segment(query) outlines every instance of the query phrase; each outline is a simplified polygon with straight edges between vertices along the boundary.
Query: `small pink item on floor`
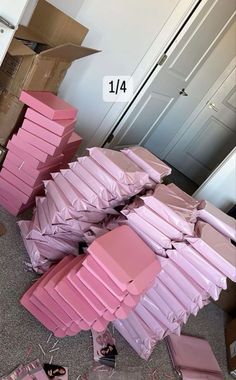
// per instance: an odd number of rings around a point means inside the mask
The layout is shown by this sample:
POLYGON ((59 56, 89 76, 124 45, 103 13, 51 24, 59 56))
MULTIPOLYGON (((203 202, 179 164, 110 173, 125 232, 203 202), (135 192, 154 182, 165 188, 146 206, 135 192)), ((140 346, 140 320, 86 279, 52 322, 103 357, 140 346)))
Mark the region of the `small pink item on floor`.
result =
POLYGON ((196 207, 200 204, 200 201, 195 199, 191 196, 185 192, 173 183, 171 183, 166 186, 173 191, 177 195, 187 203, 195 208, 196 207))
POLYGON ((174 247, 180 254, 200 271, 211 281, 216 285, 221 288, 223 289, 227 289, 227 280, 226 276, 222 273, 208 261, 197 251, 189 244, 186 243, 188 242, 174 242, 172 243, 174 247))
POLYGON ((27 108, 26 115, 25 113, 25 118, 40 126, 49 131, 59 136, 63 136, 68 133, 68 132, 73 131, 74 125, 75 127, 76 119, 75 118, 71 119, 61 120, 51 120, 41 114, 30 108, 27 108))
POLYGON ((148 207, 144 205, 136 208, 134 210, 137 214, 149 223, 156 228, 166 236, 173 240, 180 241, 184 240, 183 239, 183 234, 177 229, 170 224, 168 223, 156 213, 148 207))
POLYGON ((89 247, 88 251, 123 291, 127 290, 132 294, 137 295, 141 294, 160 271, 160 265, 153 252, 139 237, 129 226, 121 226, 96 239, 89 247))
POLYGON ((196 225, 195 232, 198 237, 187 237, 186 240, 202 255, 212 264, 233 281, 236 282, 236 252, 235 248, 228 238, 223 235, 210 225, 204 222, 198 221, 196 225))
POLYGON ((63 136, 59 136, 38 125, 33 122, 26 119, 24 119, 22 126, 23 129, 33 135, 47 142, 48 142, 59 149, 62 151, 66 146, 72 134, 72 129, 63 136))
POLYGON ((131 185, 137 185, 137 187, 142 186, 149 182, 149 176, 122 152, 112 150, 103 148, 99 148, 92 148, 88 149, 89 151, 89 155, 104 168, 115 178, 120 182, 124 184, 131 185))
POLYGON ((145 196, 141 197, 145 204, 161 216, 164 220, 172 225, 182 232, 189 235, 193 235, 194 231, 194 225, 193 223, 196 219, 196 210, 191 206, 181 199, 172 191, 166 186, 161 184, 157 186, 152 196, 145 196))
POLYGON ((48 118, 52 120, 74 119, 77 115, 77 111, 74 107, 67 103, 62 99, 50 92, 34 91, 22 91, 19 99, 28 106, 48 118))
POLYGON ((207 201, 202 201, 199 206, 198 209, 198 217, 209 224, 224 235, 228 237, 232 240, 236 242, 236 220, 217 208, 209 202, 207 201))
POLYGON ((140 146, 137 146, 128 148, 122 150, 122 152, 126 155, 141 168, 147 173, 149 174, 150 178, 156 182, 162 182, 162 179, 166 176, 171 174, 171 168, 166 164, 149 151, 146 149, 140 146))
MULTIPOLYGON (((203 339, 196 337, 182 335, 178 337, 179 336, 170 335, 167 339, 167 343, 169 351, 173 366, 180 374, 184 370, 195 372, 195 376, 197 376, 192 379, 200 379, 223 380, 222 372, 217 361, 209 343, 209 342, 203 339), (203 373, 206 377, 200 377, 203 373)), ((189 379, 189 377, 185 377, 185 379, 189 379)))
POLYGON ((200 286, 208 292, 209 294, 215 301, 219 299, 219 296, 222 289, 220 288, 209 280, 207 276, 206 276, 187 260, 176 250, 169 250, 168 249, 167 254, 172 261, 186 272, 189 273, 190 277, 200 286))
POLYGON ((131 226, 133 225, 147 235, 154 241, 164 248, 167 249, 172 247, 170 238, 166 236, 151 224, 144 220, 140 215, 135 212, 126 209, 121 211, 122 214, 125 215, 128 220, 128 221, 131 226))
POLYGON ((113 199, 112 195, 107 190, 104 186, 104 185, 99 182, 96 178, 91 175, 89 171, 84 168, 82 164, 80 164, 79 159, 78 157, 78 161, 70 163, 69 166, 77 176, 83 180, 90 188, 94 190, 99 197, 105 202, 108 202, 113 199))

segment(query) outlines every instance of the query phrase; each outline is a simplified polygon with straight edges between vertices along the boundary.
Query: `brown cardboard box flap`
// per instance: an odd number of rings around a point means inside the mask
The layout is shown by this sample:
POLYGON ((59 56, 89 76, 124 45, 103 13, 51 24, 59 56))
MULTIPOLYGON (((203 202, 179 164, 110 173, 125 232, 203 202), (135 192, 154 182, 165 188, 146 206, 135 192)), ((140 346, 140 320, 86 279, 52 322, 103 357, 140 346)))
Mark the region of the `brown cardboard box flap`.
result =
POLYGON ((30 28, 22 25, 19 25, 17 31, 16 29, 15 37, 22 40, 26 40, 44 44, 47 42, 43 36, 41 34, 31 30, 30 28))
POLYGON ((98 50, 93 49, 76 45, 72 43, 66 43, 68 44, 61 45, 54 48, 49 49, 42 52, 41 52, 39 56, 46 57, 54 57, 59 58, 66 61, 70 61, 70 62, 83 57, 93 54, 98 52, 98 50))
POLYGON ((227 324, 225 333, 226 343, 227 355, 229 371, 230 371, 232 375, 234 374, 235 376, 233 377, 236 377, 236 319, 233 320, 227 324))
POLYGON ((54 46, 63 44, 69 41, 78 45, 80 45, 88 32, 88 29, 75 20, 70 17, 66 15, 55 7, 44 0, 39 0, 28 26, 31 31, 37 33, 40 29, 40 34, 43 40, 47 42, 49 45, 54 46))
POLYGON ((16 39, 13 39, 9 47, 8 52, 11 56, 31 56, 36 54, 33 50, 28 47, 21 42, 16 39))

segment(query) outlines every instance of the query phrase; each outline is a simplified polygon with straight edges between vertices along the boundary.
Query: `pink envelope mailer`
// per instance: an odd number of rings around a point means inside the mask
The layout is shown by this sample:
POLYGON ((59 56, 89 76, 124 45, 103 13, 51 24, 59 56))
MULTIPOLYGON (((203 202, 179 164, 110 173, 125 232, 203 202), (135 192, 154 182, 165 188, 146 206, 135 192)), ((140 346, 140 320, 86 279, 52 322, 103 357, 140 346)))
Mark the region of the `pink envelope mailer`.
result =
POLYGON ((194 220, 194 216, 197 210, 189 209, 189 205, 172 191, 168 187, 164 185, 158 185, 156 188, 154 193, 150 196, 145 196, 141 197, 146 205, 158 214, 167 222, 172 225, 180 231, 184 233, 189 235, 193 235, 194 231, 194 224, 192 223, 194 220))
POLYGON ((93 206, 99 208, 97 209, 101 209, 105 207, 104 203, 93 190, 70 169, 65 169, 67 170, 61 170, 61 172, 63 176, 75 189, 79 189, 79 191, 87 202, 93 206))
POLYGON ((208 373, 186 369, 182 369, 181 371, 182 379, 185 380, 224 380, 223 376, 220 374, 212 373, 208 373))
POLYGON ((140 230, 146 234, 153 240, 161 246, 167 249, 172 247, 170 238, 166 236, 151 224, 145 220, 138 214, 135 212, 126 210, 122 210, 124 211, 121 211, 123 215, 125 215, 129 222, 131 226, 133 225, 139 228, 139 230, 140 230))
POLYGON ((130 195, 130 191, 128 186, 122 185, 117 182, 115 178, 114 178, 100 165, 94 160, 90 157, 83 157, 78 159, 81 164, 85 169, 89 171, 92 176, 96 178, 99 182, 103 184, 106 189, 113 195, 113 198, 117 198, 119 201, 128 195, 130 195))
POLYGON ((146 324, 155 334, 158 340, 160 340, 164 338, 166 333, 166 329, 155 317, 140 303, 136 306, 135 313, 139 315, 139 316, 146 324))
POLYGON ((36 207, 34 215, 32 219, 31 226, 31 230, 33 227, 33 229, 38 231, 42 234, 51 234, 53 233, 52 228, 52 226, 47 218, 47 211, 45 210, 47 206, 46 203, 46 198, 44 197, 36 197, 36 207))
POLYGON ((103 148, 89 148, 89 155, 97 162, 103 167, 115 178, 120 182, 129 185, 136 185, 141 187, 150 182, 148 174, 146 173, 131 160, 123 153, 121 152, 103 148))
POLYGON ((191 196, 185 192, 173 183, 171 183, 166 186, 173 191, 175 193, 187 203, 193 207, 196 208, 200 203, 200 201, 195 199, 191 196))
POLYGON ((145 294, 146 298, 147 297, 153 302, 161 309, 163 313, 167 318, 170 322, 174 322, 178 321, 178 319, 174 312, 160 295, 159 292, 159 288, 153 289, 155 288, 150 288, 145 294))
POLYGON ((72 206, 68 199, 65 197, 63 193, 57 185, 53 180, 48 180, 50 181, 44 181, 44 183, 46 191, 46 195, 50 194, 54 202, 59 214, 64 215, 62 216, 66 217, 70 218, 69 210, 73 207, 72 206))
POLYGON ((157 274, 160 270, 160 265, 153 252, 129 226, 121 226, 96 239, 88 248, 89 252, 123 291, 128 290, 131 294, 135 294, 137 295, 143 292, 152 279, 154 279, 157 274))
POLYGON ((57 147, 61 150, 66 146, 72 134, 73 130, 69 130, 64 136, 59 136, 54 133, 53 133, 29 120, 25 119, 24 120, 22 126, 23 129, 37 137, 47 142, 51 142, 49 143, 56 147, 57 147))
POLYGON ((170 259, 175 262, 178 266, 188 273, 199 286, 206 290, 215 301, 218 300, 221 290, 218 286, 211 282, 206 276, 187 260, 176 250, 168 250, 167 253, 170 259))
POLYGON ((130 225, 130 226, 140 237, 143 241, 147 243, 147 245, 158 255, 162 255, 160 256, 166 257, 166 252, 164 248, 159 244, 155 241, 148 235, 135 225, 128 219, 124 224, 130 225))
POLYGON ((236 241, 236 220, 232 217, 231 217, 207 201, 202 201, 199 206, 198 209, 198 217, 208 223, 213 227, 224 235, 230 238, 231 240, 236 241))
POLYGON ((45 129, 59 136, 63 136, 70 131, 73 131, 76 122, 76 118, 64 120, 51 120, 29 107, 28 106, 25 116, 25 118, 39 125, 45 129))
POLYGON ((62 99, 50 92, 42 91, 22 91, 20 96, 20 100, 28 106, 48 118, 52 120, 74 119, 77 115, 77 111, 74 107, 67 103, 62 99))
POLYGON ((186 240, 212 264, 233 281, 236 282, 236 252, 235 248, 228 238, 227 238, 210 225, 206 223, 198 221, 195 230, 197 237, 193 238, 186 238, 186 240))
MULTIPOLYGON (((181 271, 181 268, 180 268, 169 259, 166 264, 165 263, 162 270, 159 274, 158 278, 160 278, 163 283, 170 288, 173 281, 173 290, 174 286, 178 287, 182 289, 183 295, 182 293, 183 300, 180 301, 187 306, 192 304, 191 302, 196 304, 202 307, 202 295, 196 282, 188 276, 186 272, 181 271), (186 299, 185 303, 183 303, 185 298, 186 299)), ((161 265, 163 265, 163 260, 160 256, 161 265)), ((178 290, 178 291, 180 295, 180 290, 178 290)))
MULTIPOLYGON (((201 338, 183 335, 179 336, 170 335, 167 339, 167 343, 170 355, 174 368, 180 372, 185 369, 189 370, 196 371, 196 377, 199 372, 211 375, 221 375, 222 373, 218 363, 212 350, 210 344, 206 340, 201 338)), ((209 379, 214 379, 218 379, 218 377, 209 377, 209 379)), ((223 377, 219 378, 223 380, 223 377)), ((205 379, 208 379, 206 376, 205 379)))
POLYGON ((150 178, 156 182, 161 182, 164 177, 170 174, 171 174, 171 168, 158 158, 149 151, 146 149, 140 146, 134 146, 136 147, 132 147, 125 149, 121 151, 126 155, 141 168, 147 173, 149 174, 150 178))
MULTIPOLYGON (((91 175, 89 171, 84 168, 82 164, 80 164, 79 159, 79 157, 77 162, 72 162, 69 166, 75 173, 78 177, 82 179, 90 188, 94 190, 99 197, 105 202, 107 202, 113 199, 112 195, 108 191, 104 186, 104 185, 99 182, 96 178, 91 175)), ((108 205, 108 203, 107 203, 107 207, 108 205)))
POLYGON ((137 214, 149 223, 156 228, 166 236, 173 240, 178 241, 182 241, 183 239, 183 234, 177 229, 167 222, 151 209, 148 207, 144 205, 136 208, 134 210, 137 214))
POLYGON ((174 241, 173 245, 176 250, 197 269, 202 272, 202 274, 206 276, 209 280, 219 287, 223 289, 227 289, 227 280, 226 276, 222 273, 208 261, 197 251, 189 244, 185 242, 180 243, 180 242, 175 243, 174 241))

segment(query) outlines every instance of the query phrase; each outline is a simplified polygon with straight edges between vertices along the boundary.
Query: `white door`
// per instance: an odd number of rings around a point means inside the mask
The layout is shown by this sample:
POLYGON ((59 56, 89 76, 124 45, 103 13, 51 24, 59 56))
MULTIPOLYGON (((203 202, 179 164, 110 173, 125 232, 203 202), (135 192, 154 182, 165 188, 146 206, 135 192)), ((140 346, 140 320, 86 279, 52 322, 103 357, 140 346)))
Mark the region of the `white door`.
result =
POLYGON ((129 145, 144 145, 163 160, 168 152, 167 147, 183 124, 199 103, 235 55, 235 28, 234 24, 236 4, 236 0, 209 0, 203 2, 200 10, 174 47, 173 51, 156 75, 137 104, 125 117, 114 132, 114 138, 109 146, 116 149, 129 145))
POLYGON ((29 0, 0 0, 0 66, 2 62, 10 44, 21 18, 23 14, 25 8, 29 0))
POLYGON ((190 178, 197 184, 201 184, 236 145, 236 68, 234 68, 215 94, 207 103, 203 109, 193 121, 187 122, 186 131, 183 136, 179 140, 175 146, 167 156, 166 161, 190 178))

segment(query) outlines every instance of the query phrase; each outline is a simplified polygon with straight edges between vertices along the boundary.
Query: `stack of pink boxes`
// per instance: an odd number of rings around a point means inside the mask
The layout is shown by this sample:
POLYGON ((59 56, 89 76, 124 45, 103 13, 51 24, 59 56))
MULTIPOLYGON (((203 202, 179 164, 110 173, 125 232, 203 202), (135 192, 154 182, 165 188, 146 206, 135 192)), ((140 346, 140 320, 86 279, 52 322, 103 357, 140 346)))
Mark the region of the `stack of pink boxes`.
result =
POLYGON ((141 296, 152 284, 160 269, 160 264, 152 250, 138 237, 134 231, 127 226, 121 226, 95 240, 88 248, 89 255, 72 256, 68 256, 42 276, 26 293, 21 300, 22 305, 30 312, 43 324, 57 336, 75 335, 81 330, 87 330, 91 328, 97 331, 103 331, 109 322, 119 318, 126 318, 139 301, 141 296))
POLYGON ((12 137, 7 146, 8 152, 0 174, 0 187, 1 191, 0 200, 0 204, 4 207, 11 213, 15 215, 34 204, 35 196, 43 191, 43 180, 49 178, 51 173, 66 165, 73 156, 80 145, 81 139, 74 131, 77 110, 64 101, 53 94, 48 92, 23 91, 19 99, 28 106, 23 123, 17 134, 12 137))

